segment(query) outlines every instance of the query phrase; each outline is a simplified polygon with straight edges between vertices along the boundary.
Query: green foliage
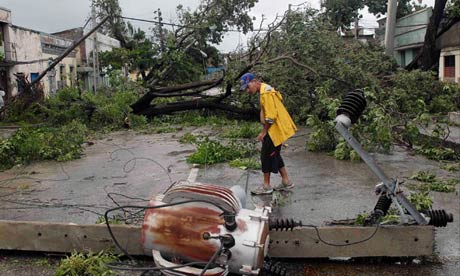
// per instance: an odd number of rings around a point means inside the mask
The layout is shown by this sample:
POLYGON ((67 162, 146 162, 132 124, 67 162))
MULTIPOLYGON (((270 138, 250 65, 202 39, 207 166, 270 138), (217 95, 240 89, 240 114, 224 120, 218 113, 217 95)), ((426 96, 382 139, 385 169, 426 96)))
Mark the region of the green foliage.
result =
MULTIPOLYGON (((277 32, 271 34, 270 46, 267 50, 265 60, 275 59, 280 56, 295 52, 294 60, 313 69, 309 70, 294 65, 290 60, 283 60, 275 63, 269 62, 256 66, 253 71, 261 75, 261 79, 282 92, 285 105, 294 118, 306 123, 313 129, 306 144, 309 150, 333 152, 337 158, 347 159, 352 155, 357 158, 356 153, 350 152, 340 140, 334 126, 336 111, 346 93, 356 88, 363 88, 367 103, 367 107, 357 124, 351 129, 352 133, 367 151, 390 153, 395 142, 417 148, 428 147, 419 133, 418 128, 421 124, 431 123, 431 114, 444 114, 450 111, 460 110, 460 86, 456 84, 446 84, 437 80, 437 76, 431 72, 398 70, 395 61, 383 53, 383 49, 371 42, 366 44, 344 39, 336 34, 336 30, 323 15, 312 9, 300 9, 289 12, 285 22, 277 32)), ((441 150, 433 144, 427 154, 438 154, 442 158, 453 158, 452 152, 441 150)), ((244 94, 237 97, 243 107, 257 106, 257 101, 249 98, 244 94)), ((229 68, 243 68, 248 65, 242 59, 236 59, 229 68)), ((334 4, 349 5, 348 1, 325 1, 334 4)), ((256 45, 261 40, 256 38, 249 44, 256 45)), ((229 69, 230 75, 235 73, 229 69)))
POLYGON ((202 1, 198 8, 193 12, 180 5, 177 8, 180 22, 184 25, 189 25, 201 28, 192 35, 201 43, 204 41, 208 41, 214 44, 218 44, 222 41, 225 31, 233 27, 239 29, 245 34, 253 28, 252 19, 248 14, 248 12, 259 0, 228 0, 226 1, 212 0, 210 1, 202 1))
POLYGON ((77 121, 73 121, 68 124, 61 127, 54 128, 50 127, 33 128, 27 127, 21 129, 17 132, 9 139, 0 141, 0 169, 7 169, 17 164, 26 164, 33 161, 46 160, 68 161, 79 157, 83 150, 82 145, 86 137, 87 129, 84 125, 77 121))
MULTIPOLYGON (((143 126, 148 122, 144 116, 132 115, 130 105, 136 101, 139 96, 138 87, 127 85, 117 87, 115 92, 110 89, 100 89, 97 94, 86 92, 81 93, 77 88, 68 88, 61 90, 55 95, 47 99, 45 103, 36 108, 32 107, 32 111, 26 110, 25 114, 32 112, 35 118, 40 118, 41 122, 47 123, 51 125, 63 125, 75 120, 83 122, 90 128, 98 130, 105 127, 113 129, 118 129, 128 124, 134 128, 143 126)), ((9 118, 17 120, 21 118, 9 118)))
MULTIPOLYGON (((424 8, 427 6, 425 5, 420 5, 420 1, 417 3, 416 1, 410 0, 399 0, 398 2, 397 13, 397 18, 400 18, 405 16, 411 13, 424 8)), ((369 12, 375 14, 375 15, 380 14, 386 14, 387 12, 387 7, 388 1, 382 0, 363 0, 365 4, 368 8, 369 12)))
POLYGON ((420 187, 418 187, 419 190, 424 191, 432 191, 443 192, 447 193, 455 191, 455 186, 460 183, 460 180, 456 179, 440 179, 436 177, 436 174, 428 171, 419 171, 410 177, 411 180, 415 180, 425 183, 420 187))
POLYGON ((429 192, 427 191, 422 191, 415 193, 411 193, 409 197, 409 201, 413 204, 418 211, 425 211, 431 209, 433 203, 433 199, 429 196, 429 192))
POLYGON ((125 121, 130 127, 131 128, 136 129, 140 129, 144 127, 148 124, 148 121, 146 117, 141 115, 137 115, 135 114, 129 113, 127 118, 127 122, 125 121))
POLYGON ((431 182, 435 181, 436 177, 436 174, 429 171, 418 171, 418 172, 411 176, 409 179, 413 180, 417 180, 423 182, 431 182))
POLYGON ((227 161, 230 161, 239 158, 244 158, 249 157, 254 153, 254 149, 249 145, 240 143, 232 142, 227 146, 223 145, 217 141, 213 141, 206 137, 204 140, 198 143, 197 151, 191 155, 187 158, 187 162, 190 163, 205 165, 210 165, 227 161))
POLYGON ((198 142, 197 136, 196 136, 191 133, 185 133, 179 140, 179 142, 183 144, 194 144, 198 142))
POLYGON ((358 214, 355 220, 355 225, 358 225, 363 226, 365 221, 368 216, 369 218, 369 214, 367 213, 361 213, 359 214, 358 214))
POLYGON ((288 206, 292 204, 292 193, 283 193, 279 191, 273 191, 271 205, 272 203, 272 207, 279 207, 288 206))
POLYGON ((233 160, 228 164, 232 167, 241 168, 239 169, 246 170, 257 170, 261 168, 261 164, 259 159, 253 158, 244 158, 242 159, 238 158, 233 160))
MULTIPOLYGON (((398 224, 400 221, 400 217, 395 209, 391 209, 389 210, 388 210, 387 214, 380 219, 380 223, 385 225, 394 224, 398 224)), ((354 225, 358 225, 363 226, 365 221, 369 216, 369 214, 367 213, 359 213, 355 219, 354 225)))
POLYGON ((346 160, 350 159, 350 149, 347 144, 346 141, 342 140, 336 147, 334 151, 334 157, 339 160, 346 160))
POLYGON ((233 126, 229 125, 224 131, 221 136, 225 138, 245 138, 252 139, 256 138, 259 133, 261 128, 259 123, 250 123, 246 122, 240 123, 236 122, 233 126))
POLYGON ((205 126, 209 126, 213 128, 221 128, 226 126, 239 124, 236 121, 230 120, 221 114, 213 114, 208 112, 194 111, 185 111, 171 115, 166 115, 155 117, 152 121, 152 125, 180 125, 185 127, 190 126, 198 127, 205 126))
POLYGON ((456 172, 460 171, 460 163, 452 163, 450 164, 446 164, 442 166, 441 167, 441 168, 450 172, 456 172))
MULTIPOLYGON (((110 224, 123 224, 125 223, 125 219, 120 215, 113 215, 112 217, 108 217, 109 223, 110 224)), ((99 216, 96 222, 96 224, 106 224, 106 221, 104 216, 102 215, 100 216, 99 216)))
POLYGON ((98 253, 94 253, 90 252, 88 254, 75 252, 69 257, 67 257, 61 261, 60 265, 56 271, 55 276, 71 276, 102 275, 100 276, 117 275, 105 265, 119 260, 116 255, 102 251, 98 253))
MULTIPOLYGON (((327 0, 322 2, 322 6, 326 9, 326 14, 333 25, 339 27, 344 27, 348 28, 355 18, 360 18, 363 16, 359 14, 359 10, 367 6, 370 13, 374 14, 374 15, 387 13, 387 5, 388 1, 384 0, 355 0, 351 1, 343 0, 327 0)), ((415 11, 426 7, 426 5, 420 5, 412 0, 399 0, 397 8, 397 18, 403 17, 415 11)))
POLYGON ((426 144, 421 148, 416 149, 416 152, 420 154, 424 155, 429 159, 441 161, 442 160, 450 160, 454 161, 456 160, 460 160, 460 154, 452 149, 439 146, 435 146, 428 144, 426 144))
POLYGON ((456 18, 460 17, 460 1, 456 0, 449 0, 448 2, 447 0, 446 11, 447 17, 453 19, 451 18, 456 18))
POLYGON ((313 151, 330 151, 334 149, 337 143, 335 136, 335 130, 333 126, 330 122, 323 122, 316 116, 310 116, 307 121, 307 124, 313 128, 313 132, 309 136, 309 138, 307 142, 307 146, 308 150, 313 151))
POLYGON ((359 10, 364 8, 364 0, 327 0, 322 2, 322 5, 325 9, 329 19, 334 26, 341 27, 348 27, 354 19, 359 17, 359 10))

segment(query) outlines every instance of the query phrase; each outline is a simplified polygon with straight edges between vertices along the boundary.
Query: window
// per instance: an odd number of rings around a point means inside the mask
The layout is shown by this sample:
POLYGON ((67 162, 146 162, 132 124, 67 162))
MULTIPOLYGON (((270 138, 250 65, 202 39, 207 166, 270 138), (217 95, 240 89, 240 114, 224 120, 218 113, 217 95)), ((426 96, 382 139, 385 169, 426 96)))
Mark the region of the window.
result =
POLYGON ((444 77, 447 78, 455 78, 455 65, 456 67, 455 61, 455 57, 454 55, 450 55, 448 56, 444 56, 444 77))
POLYGON ((70 85, 73 86, 74 84, 75 79, 74 76, 74 66, 69 66, 69 71, 70 81, 70 85))
POLYGON ((401 52, 400 50, 401 65, 402 66, 406 66, 406 54, 404 50, 402 50, 401 52))
POLYGON ((39 75, 39 73, 31 73, 31 82, 36 81, 34 80, 38 79, 39 75))

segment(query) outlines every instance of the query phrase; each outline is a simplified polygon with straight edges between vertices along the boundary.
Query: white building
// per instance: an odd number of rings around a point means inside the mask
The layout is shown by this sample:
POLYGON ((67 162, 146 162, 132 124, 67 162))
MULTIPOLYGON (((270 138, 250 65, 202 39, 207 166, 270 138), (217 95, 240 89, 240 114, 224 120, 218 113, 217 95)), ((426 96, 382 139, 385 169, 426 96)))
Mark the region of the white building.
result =
MULTIPOLYGON (((30 82, 34 81, 48 66, 51 61, 63 53, 68 47, 72 45, 73 41, 56 36, 33 30, 13 25, 11 21, 11 13, 8 9, 0 8, 0 48, 3 58, 0 62, 0 89, 5 90, 7 99, 17 94, 22 92, 23 88, 17 81, 16 75, 23 75, 30 82)), ((77 76, 76 73, 77 66, 76 51, 73 51, 57 65, 55 69, 48 73, 46 77, 41 80, 41 84, 44 88, 45 95, 54 94, 58 88, 74 85, 77 76)))
MULTIPOLYGON (((120 42, 113 38, 98 32, 96 32, 79 45, 77 57, 78 63, 78 79, 83 82, 83 84, 86 90, 91 91, 94 89, 94 83, 97 82, 97 86, 108 84, 108 79, 103 68, 99 65, 98 58, 98 53, 109 51, 115 48, 120 48, 120 42), (97 53, 95 57, 93 53, 97 53)), ((85 29, 81 28, 77 28, 61 31, 63 32, 53 33, 57 36, 75 41, 90 31, 92 27, 86 27, 85 29)))

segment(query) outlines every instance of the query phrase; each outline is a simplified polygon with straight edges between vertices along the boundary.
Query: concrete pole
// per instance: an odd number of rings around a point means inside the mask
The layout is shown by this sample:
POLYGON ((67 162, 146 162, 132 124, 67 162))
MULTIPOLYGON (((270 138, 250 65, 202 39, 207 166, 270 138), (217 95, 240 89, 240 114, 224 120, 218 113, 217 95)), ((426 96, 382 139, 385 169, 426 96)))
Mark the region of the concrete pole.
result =
POLYGON ((395 27, 396 21, 396 17, 398 1, 396 0, 388 0, 387 18, 386 21, 385 43, 385 45, 386 50, 385 53, 390 56, 393 56, 394 48, 395 27))
POLYGON ((359 36, 359 22, 358 15, 355 19, 354 23, 355 29, 355 39, 358 40, 359 36))
POLYGON ((158 23, 160 39, 160 48, 163 53, 165 51, 164 38, 163 32, 162 15, 161 11, 158 7, 158 23))
MULTIPOLYGON (((93 58, 92 56, 93 64, 93 92, 96 93, 97 91, 98 80, 98 76, 99 72, 97 71, 98 69, 97 62, 97 30, 93 35, 93 58)), ((92 11, 92 25, 93 29, 97 24, 96 23, 96 12, 95 7, 93 4, 92 11)))

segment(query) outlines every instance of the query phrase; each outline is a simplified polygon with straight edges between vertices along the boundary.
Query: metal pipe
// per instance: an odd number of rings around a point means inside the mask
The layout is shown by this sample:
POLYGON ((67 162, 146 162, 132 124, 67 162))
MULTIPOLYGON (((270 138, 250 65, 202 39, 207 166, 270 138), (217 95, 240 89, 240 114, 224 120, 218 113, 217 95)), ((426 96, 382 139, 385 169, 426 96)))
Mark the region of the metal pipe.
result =
POLYGON ((85 40, 98 29, 109 19, 109 16, 107 16, 96 26, 92 29, 90 31, 77 41, 71 46, 63 53, 49 65, 49 67, 42 72, 31 84, 31 86, 33 86, 39 82, 41 81, 46 74, 50 71, 69 54, 81 43, 85 40))

